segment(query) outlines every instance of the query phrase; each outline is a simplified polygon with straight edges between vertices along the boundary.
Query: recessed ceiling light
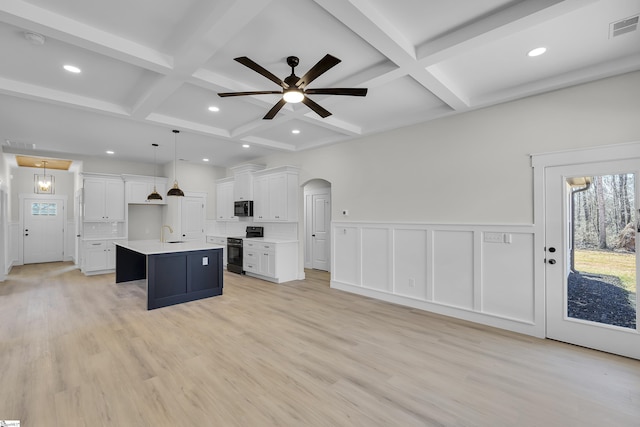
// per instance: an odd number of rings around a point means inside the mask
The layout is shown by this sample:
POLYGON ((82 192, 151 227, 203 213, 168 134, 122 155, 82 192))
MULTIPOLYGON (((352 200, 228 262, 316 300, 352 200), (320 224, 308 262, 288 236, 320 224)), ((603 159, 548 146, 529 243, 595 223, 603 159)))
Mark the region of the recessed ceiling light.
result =
POLYGON ((243 144, 242 147, 244 148, 248 148, 251 146, 248 144, 243 144))
POLYGON ((301 131, 298 129, 294 129, 290 132, 293 134, 300 134, 301 131))
POLYGON ((220 111, 219 107, 215 106, 212 106, 208 107, 208 110, 214 112, 218 112, 220 111))
POLYGON ((545 53, 547 49, 544 47, 539 47, 529 51, 527 54, 530 57, 534 57, 539 56, 545 53))
POLYGON ((203 158, 202 161, 207 162, 209 162, 209 159, 207 158, 203 158))
POLYGON ((80 73, 81 71, 81 69, 75 66, 67 64, 68 65, 64 65, 63 68, 68 71, 74 73, 80 73))
POLYGON ((106 153, 110 155, 116 154, 115 153, 115 152, 111 150, 107 150, 106 153))

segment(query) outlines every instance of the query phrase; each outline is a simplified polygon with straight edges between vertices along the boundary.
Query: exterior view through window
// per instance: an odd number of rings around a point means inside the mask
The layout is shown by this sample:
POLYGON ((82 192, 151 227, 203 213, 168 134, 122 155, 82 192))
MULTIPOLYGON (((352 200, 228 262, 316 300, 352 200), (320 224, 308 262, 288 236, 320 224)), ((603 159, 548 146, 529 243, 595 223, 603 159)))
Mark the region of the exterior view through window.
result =
POLYGON ((571 187, 571 205, 572 227, 570 227, 572 245, 567 292, 567 316, 572 318, 635 329, 636 325, 636 263, 635 242, 636 230, 635 183, 633 174, 621 174, 588 177, 570 178, 566 181, 571 187))

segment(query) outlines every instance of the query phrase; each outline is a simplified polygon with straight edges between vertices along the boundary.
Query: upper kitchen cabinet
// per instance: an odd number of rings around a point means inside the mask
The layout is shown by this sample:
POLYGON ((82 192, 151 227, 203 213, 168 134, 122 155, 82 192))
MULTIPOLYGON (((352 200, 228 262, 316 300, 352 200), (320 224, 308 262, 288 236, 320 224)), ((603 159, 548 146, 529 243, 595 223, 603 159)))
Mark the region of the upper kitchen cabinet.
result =
POLYGON ((299 168, 291 166, 284 166, 265 170, 254 173, 254 221, 261 222, 296 222, 298 219, 298 187, 299 168))
POLYGON ((84 210, 83 221, 115 222, 124 221, 125 217, 125 210, 124 183, 121 177, 117 176, 96 175, 92 176, 84 173, 83 186, 83 204, 84 210))
POLYGON ((253 164, 247 164, 230 168, 234 175, 233 197, 233 201, 247 201, 254 200, 254 190, 253 186, 254 176, 254 172, 256 172, 264 169, 265 166, 253 164))
POLYGON ((125 182, 125 198, 127 204, 153 204, 166 205, 166 198, 167 178, 159 177, 132 175, 122 175, 125 182), (147 197, 153 191, 154 187, 163 198, 162 200, 148 200, 147 197))
POLYGON ((237 221, 238 219, 234 213, 234 178, 224 178, 216 182, 216 219, 220 221, 237 221))

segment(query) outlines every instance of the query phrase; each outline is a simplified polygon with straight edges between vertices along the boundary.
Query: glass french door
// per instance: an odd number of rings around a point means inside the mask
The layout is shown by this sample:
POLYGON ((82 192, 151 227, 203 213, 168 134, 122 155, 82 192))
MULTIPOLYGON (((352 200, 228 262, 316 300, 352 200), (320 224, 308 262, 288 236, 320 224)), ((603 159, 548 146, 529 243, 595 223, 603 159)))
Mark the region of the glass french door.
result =
POLYGON ((546 315, 547 337, 561 341, 634 358, 640 359, 640 336, 638 332, 638 315, 636 294, 638 270, 635 241, 638 234, 638 192, 637 178, 640 172, 640 165, 636 159, 551 167, 545 168, 545 223, 546 315))

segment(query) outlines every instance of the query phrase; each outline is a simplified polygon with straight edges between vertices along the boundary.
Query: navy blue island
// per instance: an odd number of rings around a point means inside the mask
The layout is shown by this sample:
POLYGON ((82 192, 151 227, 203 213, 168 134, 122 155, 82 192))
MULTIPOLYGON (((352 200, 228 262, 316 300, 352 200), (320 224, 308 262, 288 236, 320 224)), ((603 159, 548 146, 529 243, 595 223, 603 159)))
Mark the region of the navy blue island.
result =
POLYGON ((162 242, 153 240, 141 240, 116 243, 116 283, 145 279, 147 283, 147 306, 148 310, 205 298, 221 295, 223 290, 223 246, 201 242, 190 241, 182 242, 162 242))

